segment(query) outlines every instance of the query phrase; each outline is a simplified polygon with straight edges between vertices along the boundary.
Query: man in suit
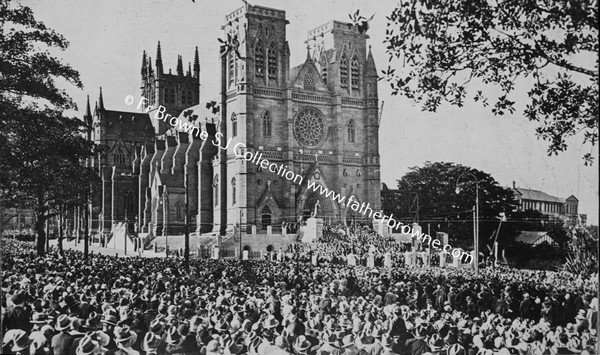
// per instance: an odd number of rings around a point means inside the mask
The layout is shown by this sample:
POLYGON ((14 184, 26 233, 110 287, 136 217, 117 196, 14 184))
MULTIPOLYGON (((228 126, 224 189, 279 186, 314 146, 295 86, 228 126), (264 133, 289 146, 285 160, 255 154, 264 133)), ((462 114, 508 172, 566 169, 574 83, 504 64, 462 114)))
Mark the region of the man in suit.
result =
POLYGON ((19 289, 11 298, 13 305, 8 308, 3 316, 3 323, 4 331, 11 329, 20 329, 28 333, 31 330, 32 326, 30 322, 31 313, 31 309, 24 304, 25 300, 25 293, 19 289))

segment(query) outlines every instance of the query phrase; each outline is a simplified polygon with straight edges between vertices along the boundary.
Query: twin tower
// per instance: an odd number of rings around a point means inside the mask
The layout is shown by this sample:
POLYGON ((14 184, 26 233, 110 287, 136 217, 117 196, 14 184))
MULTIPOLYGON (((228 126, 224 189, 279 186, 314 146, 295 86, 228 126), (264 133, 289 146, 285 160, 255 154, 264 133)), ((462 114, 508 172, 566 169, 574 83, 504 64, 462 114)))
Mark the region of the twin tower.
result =
POLYGON ((352 24, 332 21, 309 32, 307 41, 293 47, 306 55, 304 63, 290 67, 290 49, 286 36, 287 21, 285 11, 258 6, 247 5, 225 16, 224 36, 229 42, 219 59, 221 64, 221 89, 218 114, 205 104, 218 96, 218 92, 200 94, 200 68, 198 48, 186 72, 179 56, 176 73, 164 73, 160 43, 157 49, 154 68, 150 57, 143 53, 141 91, 153 107, 165 106, 168 114, 184 119, 195 116, 193 123, 209 133, 209 139, 201 140, 185 132, 177 132, 166 122, 155 119, 152 110, 148 114, 111 111, 97 106, 92 119, 92 139, 109 147, 109 153, 93 162, 103 176, 103 191, 94 202, 98 231, 108 232, 116 222, 126 220, 135 223, 141 232, 150 232, 156 235, 183 233, 184 224, 183 199, 188 193, 191 230, 199 233, 216 232, 223 234, 228 227, 241 223, 242 229, 249 232, 253 225, 259 233, 266 233, 268 227, 275 234, 281 231, 282 223, 292 224, 316 211, 318 216, 328 222, 369 221, 369 217, 354 211, 345 204, 306 187, 309 182, 314 182, 331 191, 369 206, 374 211, 380 211, 378 79, 374 59, 367 45, 368 35, 352 24), (237 143, 243 143, 246 149, 303 177, 303 184, 299 185, 245 160, 232 150, 237 143), (219 149, 213 144, 217 136, 225 149, 219 149))

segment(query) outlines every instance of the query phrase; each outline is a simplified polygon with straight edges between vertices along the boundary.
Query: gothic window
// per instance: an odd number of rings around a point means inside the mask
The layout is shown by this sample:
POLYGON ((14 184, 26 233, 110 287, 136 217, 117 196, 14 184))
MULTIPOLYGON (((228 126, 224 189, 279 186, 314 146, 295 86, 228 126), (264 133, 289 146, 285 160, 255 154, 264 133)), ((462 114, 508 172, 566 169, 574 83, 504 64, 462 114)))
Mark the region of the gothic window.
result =
POLYGON ((237 117, 235 113, 233 113, 231 118, 232 124, 232 137, 236 137, 237 135, 237 117))
POLYGON ((219 176, 217 175, 215 175, 213 182, 213 195, 214 205, 215 207, 218 206, 219 186, 219 176))
POLYGON ((183 208, 183 206, 181 202, 177 202, 175 208, 176 206, 176 217, 179 221, 180 220, 183 218, 183 212, 182 214, 183 208))
POLYGON ((310 90, 314 91, 316 90, 314 76, 312 70, 310 70, 305 73, 303 81, 304 89, 306 90, 310 90))
POLYGON ((348 61, 345 53, 341 56, 340 63, 340 84, 341 88, 347 88, 348 84, 347 82, 348 80, 348 61))
POLYGON ((351 84, 352 90, 359 90, 359 64, 357 56, 355 55, 352 60, 351 63, 351 84))
POLYGON ((353 143, 355 143, 355 125, 353 120, 350 120, 347 127, 348 131, 348 142, 353 143))
POLYGON ((305 146, 315 146, 321 143, 325 137, 325 122, 322 115, 318 110, 309 107, 299 112, 293 123, 293 132, 296 139, 299 143, 305 146))
POLYGON ((228 70, 229 82, 229 86, 233 85, 234 84, 235 72, 235 62, 234 51, 230 51, 228 55, 228 70))
POLYGON ((234 177, 231 181, 232 195, 232 205, 235 205, 236 203, 236 180, 234 177))
POLYGON ((261 216, 262 228, 266 230, 268 226, 272 224, 272 214, 271 209, 267 206, 266 206, 262 209, 261 214, 261 216))
POLYGON ((269 111, 265 111, 262 118, 263 120, 263 136, 266 137, 270 137, 272 133, 272 119, 269 111))
POLYGON ((327 64, 328 64, 326 56, 323 54, 322 53, 321 60, 321 73, 322 79, 325 84, 327 84, 327 64))
POLYGON ((113 160, 115 165, 120 166, 125 165, 125 156, 121 148, 118 148, 113 154, 113 160))
POLYGON ((277 51, 275 47, 275 43, 273 41, 269 47, 268 54, 268 76, 269 80, 276 81, 277 77, 277 51))
POLYGON ((259 78, 263 78, 264 76, 265 60, 265 51, 263 43, 259 40, 256 45, 255 50, 255 76, 259 78))

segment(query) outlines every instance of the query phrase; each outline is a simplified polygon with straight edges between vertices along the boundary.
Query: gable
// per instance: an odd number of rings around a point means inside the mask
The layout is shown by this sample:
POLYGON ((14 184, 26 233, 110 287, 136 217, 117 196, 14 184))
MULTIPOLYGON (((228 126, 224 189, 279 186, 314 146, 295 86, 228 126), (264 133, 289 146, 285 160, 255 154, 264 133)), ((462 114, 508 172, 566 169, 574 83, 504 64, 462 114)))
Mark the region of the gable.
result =
POLYGON ((328 93, 328 89, 321 77, 321 73, 311 58, 307 58, 306 62, 300 66, 295 68, 294 72, 296 72, 296 74, 292 81, 292 88, 301 90, 317 92, 328 93))

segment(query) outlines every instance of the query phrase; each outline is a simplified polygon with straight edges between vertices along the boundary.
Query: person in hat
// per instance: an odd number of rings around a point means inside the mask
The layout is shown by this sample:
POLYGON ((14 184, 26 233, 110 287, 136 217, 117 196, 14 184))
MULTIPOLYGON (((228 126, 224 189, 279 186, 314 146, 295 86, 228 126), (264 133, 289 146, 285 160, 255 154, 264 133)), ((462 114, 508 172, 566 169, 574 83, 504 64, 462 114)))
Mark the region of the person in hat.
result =
POLYGON ((31 314, 31 309, 27 306, 25 304, 26 295, 24 291, 20 290, 12 295, 10 299, 12 303, 6 310, 3 316, 3 324, 4 330, 13 329, 20 329, 26 332, 29 332, 33 326, 30 322, 31 314))
POLYGON ((159 336, 152 332, 147 332, 144 337, 142 345, 142 350, 148 355, 166 355, 166 344, 159 336))
POLYGON ((55 325, 55 328, 59 333, 53 336, 51 343, 52 348, 55 355, 69 355, 70 351, 74 338, 70 333, 72 321, 67 315, 63 314, 64 315, 59 316, 55 325))
POLYGON ((383 334, 381 341, 381 345, 383 348, 381 354, 382 355, 399 355, 400 353, 394 351, 393 347, 395 344, 392 337, 387 334, 385 334, 384 336, 383 334))
POLYGON ((133 331, 127 326, 123 326, 116 329, 114 333, 116 338, 114 340, 117 345, 118 349, 114 353, 114 355, 140 355, 139 351, 132 348, 132 345, 136 343, 137 338, 137 334, 133 331))
POLYGON ((423 338, 427 336, 427 328, 422 324, 420 324, 414 328, 413 334, 413 338, 408 339, 405 344, 407 350, 413 355, 421 355, 426 352, 430 352, 431 350, 427 343, 423 338))
POLYGON ((13 340, 13 344, 10 350, 16 355, 29 355, 30 351, 30 346, 33 341, 29 336, 27 332, 21 330, 14 335, 13 340))
POLYGON ((93 355, 104 354, 109 350, 102 347, 100 341, 96 340, 92 334, 86 334, 81 340, 76 350, 75 355, 93 355))
POLYGON ((209 341, 205 348, 206 352, 205 351, 205 355, 221 355, 220 350, 220 345, 218 341, 213 339, 214 340, 209 341))
POLYGON ((323 338, 324 344, 317 350, 316 355, 339 355, 343 353, 343 349, 341 349, 341 342, 338 338, 336 333, 325 333, 323 338))

